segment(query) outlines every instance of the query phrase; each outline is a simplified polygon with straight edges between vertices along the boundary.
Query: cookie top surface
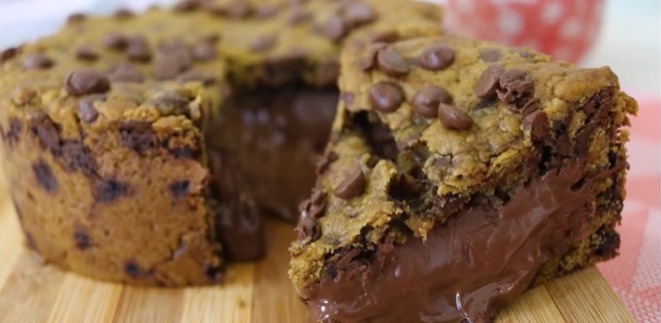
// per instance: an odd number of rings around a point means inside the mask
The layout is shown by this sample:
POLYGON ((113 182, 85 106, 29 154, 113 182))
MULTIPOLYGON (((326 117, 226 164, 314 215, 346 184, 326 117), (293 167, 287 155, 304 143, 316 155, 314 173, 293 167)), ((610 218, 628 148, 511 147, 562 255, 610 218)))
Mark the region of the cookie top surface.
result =
MULTIPOLYGON (((294 58, 300 65, 323 69, 326 61, 337 65, 340 47, 352 39, 421 33, 438 33, 438 8, 403 0, 390 1, 386 4, 373 0, 351 1, 184 1, 169 9, 154 8, 138 15, 121 9, 110 17, 89 17, 74 14, 58 33, 19 48, 4 50, 1 60, 0 95, 11 106, 28 106, 43 110, 51 102, 66 100, 76 101, 87 96, 115 93, 114 98, 130 96, 136 92, 147 101, 152 97, 162 96, 166 92, 186 92, 186 96, 202 96, 214 106, 218 104, 225 89, 245 85, 254 86, 269 82, 271 66, 281 64, 286 71, 288 62, 294 58), (252 79, 258 73, 262 77, 258 80, 252 79), (412 18, 398 21, 401 16, 412 18)), ((320 75, 293 75, 313 83, 333 84, 335 80, 322 80, 320 75)), ((129 119, 133 117, 115 113, 115 117, 129 119)), ((293 74, 301 73, 301 69, 291 68, 293 74)))
POLYGON ((616 104, 610 117, 615 129, 626 123, 626 114, 635 112, 635 102, 619 91, 618 79, 608 68, 580 69, 566 62, 552 61, 548 56, 528 50, 508 48, 487 42, 442 36, 410 39, 389 44, 377 43, 346 49, 341 58, 342 69, 339 84, 343 99, 333 127, 331 143, 320 166, 317 188, 311 199, 303 204, 298 242, 292 245, 292 267, 290 274, 299 292, 305 295, 305 286, 320 278, 323 264, 340 256, 336 252, 351 247, 377 246, 381 240, 402 241, 409 234, 423 238, 435 224, 442 222, 477 195, 487 198, 504 199, 525 181, 534 153, 536 140, 561 145, 561 135, 574 142, 592 112, 582 105, 605 88, 614 91, 616 104))

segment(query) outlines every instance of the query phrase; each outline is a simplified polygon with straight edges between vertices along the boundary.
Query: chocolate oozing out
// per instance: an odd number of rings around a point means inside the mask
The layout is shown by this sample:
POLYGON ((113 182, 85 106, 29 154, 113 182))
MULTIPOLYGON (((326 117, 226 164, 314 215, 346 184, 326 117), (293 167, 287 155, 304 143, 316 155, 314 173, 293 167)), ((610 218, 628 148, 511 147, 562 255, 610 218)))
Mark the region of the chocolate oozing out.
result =
POLYGON ((32 164, 33 173, 40 187, 49 193, 55 193, 58 188, 58 183, 52 171, 50 166, 42 160, 38 160, 32 164))
POLYGON ((404 100, 404 93, 400 86, 395 83, 386 81, 381 81, 372 85, 369 91, 369 98, 372 106, 379 111, 386 113, 390 113, 396 111, 400 106, 404 100))
POLYGON ((154 130, 149 122, 133 120, 124 123, 119 126, 119 133, 122 144, 126 147, 139 153, 143 153, 156 147, 157 145, 157 138, 154 130))
POLYGON ((390 76, 397 77, 405 75, 409 72, 410 68, 407 61, 398 53, 391 48, 387 47, 378 51, 376 58, 379 69, 386 74, 390 76))
POLYGON ((94 94, 104 93, 110 90, 110 80, 105 74, 91 69, 80 69, 69 74, 64 83, 65 88, 68 93, 73 96, 80 96, 94 94))
POLYGON ((426 85, 417 92, 413 98, 411 104, 414 111, 419 115, 425 118, 437 118, 439 106, 442 103, 450 103, 452 99, 449 93, 442 87, 431 85, 426 85))
POLYGON ((420 56, 419 61, 420 66, 425 69, 433 71, 443 70, 449 66, 454 62, 454 50, 450 47, 446 45, 440 44, 436 44, 428 47, 424 49, 420 56))
POLYGON ((251 195, 241 188, 245 184, 241 180, 238 159, 232 154, 226 151, 216 150, 208 150, 208 161, 212 176, 212 189, 214 196, 220 196, 219 202, 215 210, 216 216, 216 231, 223 246, 226 258, 232 261, 252 261, 262 258, 265 252, 265 245, 262 218, 251 195))
POLYGON ((222 118, 211 118, 205 136, 209 149, 235 155, 240 166, 235 171, 241 174, 241 180, 244 190, 251 193, 262 213, 275 215, 292 222, 296 221, 298 217, 297 208, 300 202, 309 197, 310 189, 315 185, 315 174, 317 158, 322 152, 328 138, 338 100, 338 94, 335 89, 291 88, 281 87, 276 89, 258 89, 229 98, 222 107, 222 118))
POLYGON ((553 170, 516 192, 505 205, 475 205, 455 215, 429 233, 426 241, 411 237, 402 245, 391 248, 382 248, 377 261, 357 262, 336 270, 336 276, 324 277, 321 282, 310 288, 307 302, 311 321, 320 320, 375 322, 411 322, 418 321, 451 322, 483 322, 491 320, 498 308, 511 301, 529 287, 535 275, 544 263, 566 252, 571 246, 571 241, 557 238, 558 232, 571 232, 570 236, 576 238, 584 235, 587 228, 584 224, 593 213, 590 204, 594 197, 589 179, 580 190, 572 190, 572 186, 583 178, 583 165, 578 161, 559 170, 553 170))
POLYGON ((99 181, 96 186, 96 192, 95 197, 97 201, 107 203, 111 203, 128 194, 129 190, 127 184, 121 182, 116 180, 105 180, 103 181, 99 181))
POLYGON ((144 81, 144 77, 140 71, 137 67, 130 63, 124 62, 117 65, 113 67, 108 76, 112 82, 140 83, 144 81))
POLYGON ((174 182, 168 186, 168 189, 171 195, 176 198, 180 198, 188 194, 188 193, 190 186, 190 182, 187 180, 181 180, 183 181, 178 181, 174 182))
POLYGON ((316 222, 317 219, 323 215, 326 207, 326 195, 321 190, 314 188, 310 198, 302 202, 299 206, 300 218, 296 230, 298 234, 298 240, 303 243, 310 243, 316 241, 321 235, 320 229, 316 222))
POLYGON ((367 182, 361 166, 357 164, 357 167, 350 172, 346 177, 334 190, 334 195, 342 199, 346 200, 362 195, 366 188, 367 182))
POLYGON ((450 129, 461 130, 465 130, 471 128, 473 124, 473 120, 470 116, 453 105, 445 103, 441 103, 438 108, 438 117, 442 125, 450 129))
POLYGON ((41 53, 34 53, 26 57, 23 62, 23 68, 27 70, 43 70, 51 68, 54 64, 54 61, 50 57, 45 54, 41 53))
POLYGON ((474 90, 475 95, 480 98, 485 99, 491 99, 496 95, 496 91, 499 85, 500 76, 504 71, 501 66, 496 64, 492 64, 486 69, 477 81, 474 90))

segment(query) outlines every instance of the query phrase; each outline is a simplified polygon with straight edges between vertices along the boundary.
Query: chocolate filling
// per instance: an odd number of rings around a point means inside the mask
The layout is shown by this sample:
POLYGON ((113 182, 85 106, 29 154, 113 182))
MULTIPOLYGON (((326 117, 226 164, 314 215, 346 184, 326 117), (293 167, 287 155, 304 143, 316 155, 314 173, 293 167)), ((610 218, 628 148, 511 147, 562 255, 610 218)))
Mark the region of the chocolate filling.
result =
POLYGON ((223 104, 219 113, 209 119, 205 136, 208 147, 207 153, 213 180, 212 197, 220 203, 217 209, 217 229, 226 254, 232 260, 248 261, 260 258, 264 252, 263 233, 260 216, 267 213, 294 223, 298 219, 297 205, 308 197, 315 182, 316 164, 328 138, 338 100, 338 90, 330 88, 322 89, 292 86, 288 88, 269 89, 265 88, 234 95, 223 104))
POLYGON ((382 249, 391 251, 366 264, 356 264, 332 277, 327 277, 309 290, 309 298, 306 302, 309 309, 311 321, 324 320, 343 322, 459 322, 480 322, 490 320, 498 308, 511 301, 529 287, 538 271, 544 263, 567 252, 572 242, 586 234, 586 223, 594 212, 592 205, 595 196, 591 187, 597 176, 584 178, 583 163, 576 163, 551 171, 520 189, 503 205, 477 205, 460 212, 432 230, 425 241, 412 237, 399 247, 382 249), (574 185, 582 181, 583 185, 574 185))

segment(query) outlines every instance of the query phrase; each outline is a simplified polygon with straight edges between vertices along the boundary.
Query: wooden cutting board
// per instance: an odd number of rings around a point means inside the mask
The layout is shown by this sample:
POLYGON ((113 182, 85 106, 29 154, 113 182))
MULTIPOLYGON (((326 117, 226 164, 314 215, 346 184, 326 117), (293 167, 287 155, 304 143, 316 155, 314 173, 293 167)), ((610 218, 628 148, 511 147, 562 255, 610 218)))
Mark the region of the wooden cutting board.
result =
MULTIPOLYGON (((221 286, 201 288, 173 289, 139 288, 99 282, 62 271, 42 263, 36 254, 24 248, 22 237, 13 208, 5 190, 0 187, 0 323, 59 322, 67 323, 88 322, 93 323, 116 322, 157 323, 180 322, 253 322, 295 323, 306 321, 306 311, 296 296, 286 276, 288 261, 287 246, 294 236, 291 226, 273 221, 268 223, 270 249, 268 257, 259 263, 230 266, 225 283, 221 286)), ((499 313, 497 322, 611 322, 634 322, 628 313, 598 271, 594 268, 589 268, 529 291, 513 304, 499 313)))

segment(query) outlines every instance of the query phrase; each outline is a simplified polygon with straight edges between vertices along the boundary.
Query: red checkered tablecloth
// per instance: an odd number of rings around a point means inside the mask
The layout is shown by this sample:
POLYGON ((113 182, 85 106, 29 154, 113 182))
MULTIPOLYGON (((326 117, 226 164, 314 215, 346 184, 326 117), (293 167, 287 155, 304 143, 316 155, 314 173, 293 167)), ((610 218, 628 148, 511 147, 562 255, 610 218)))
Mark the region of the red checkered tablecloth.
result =
POLYGON ((661 322, 661 302, 660 275, 661 269, 660 248, 661 214, 660 210, 661 198, 660 182, 661 148, 660 121, 660 98, 634 94, 640 105, 640 111, 637 117, 632 118, 631 141, 628 145, 630 169, 627 181, 627 194, 620 231, 622 240, 620 250, 620 256, 610 261, 598 265, 599 269, 637 321, 648 323, 661 322))

